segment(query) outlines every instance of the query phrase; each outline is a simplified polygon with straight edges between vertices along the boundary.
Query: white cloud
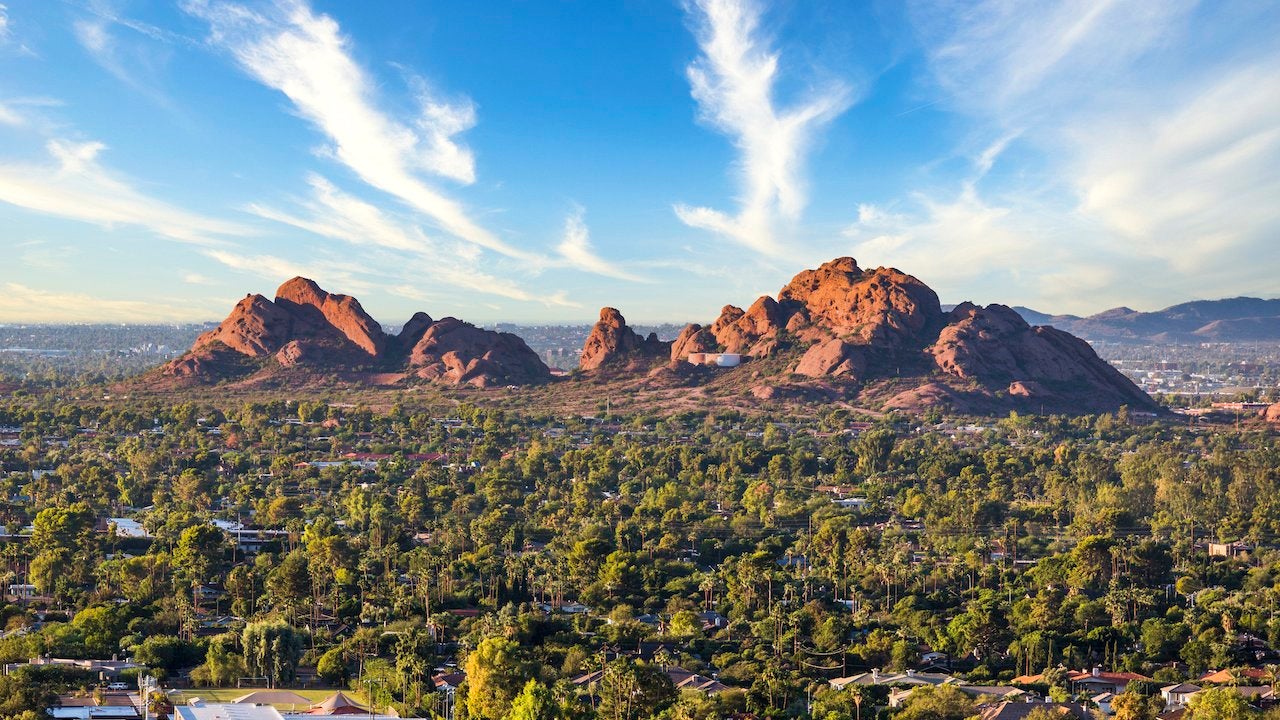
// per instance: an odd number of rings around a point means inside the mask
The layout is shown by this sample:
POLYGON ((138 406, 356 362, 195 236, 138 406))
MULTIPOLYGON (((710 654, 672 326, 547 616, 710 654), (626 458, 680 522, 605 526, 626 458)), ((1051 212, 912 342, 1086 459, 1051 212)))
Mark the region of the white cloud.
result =
POLYGON ((0 295, 0 320, 11 322, 44 323, 87 322, 192 322, 206 320, 217 315, 206 303, 193 303, 189 300, 125 300, 96 297, 81 293, 62 293, 38 289, 17 283, 3 283, 0 295))
POLYGON ((166 238, 180 242, 207 245, 220 243, 222 237, 247 235, 249 231, 242 225, 192 213, 142 193, 121 177, 100 165, 97 157, 106 147, 101 143, 52 140, 45 145, 52 163, 0 163, 0 201, 39 212, 93 224, 107 229, 120 225, 140 227, 166 238))
POLYGON ((7 42, 10 38, 11 34, 11 30, 7 6, 0 2, 0 43, 7 42))
POLYGON ((213 281, 209 278, 201 273, 188 271, 182 274, 183 282, 193 285, 212 285, 213 281))
POLYGON ((572 267, 594 274, 634 282, 649 282, 643 278, 626 271, 596 254, 590 241, 589 231, 584 219, 585 210, 577 207, 566 219, 563 238, 557 249, 560 257, 572 267))
POLYGON ((3 103, 0 103, 0 124, 4 124, 14 126, 18 126, 23 124, 23 118, 15 111, 3 103))
MULTIPOLYGON (((568 300, 566 292, 556 291, 546 296, 539 296, 509 285, 501 285, 495 288, 485 289, 486 277, 480 276, 470 280, 476 285, 473 289, 520 302, 536 302, 549 307, 558 307, 581 308, 581 304, 568 300)), ((419 284, 403 283, 389 288, 391 294, 419 302, 435 302, 441 299, 440 295, 426 291, 419 284)), ((500 305, 486 304, 490 309, 499 309, 500 305)), ((460 277, 459 282, 466 282, 468 278, 460 277)))
POLYGON ((986 0, 975 3, 937 3, 920 1, 915 3, 916 22, 925 42, 934 76, 949 96, 949 103, 963 110, 999 120, 1007 129, 1061 110, 1069 103, 1095 100, 1125 78, 1134 63, 1181 25, 1195 5, 1195 0, 1169 0, 1155 3, 1144 0, 1110 0, 1082 5, 1072 0, 1051 0, 1023 6, 999 0, 986 0))
POLYGON ((1196 88, 1170 111, 1104 117, 1092 122, 1083 121, 1065 131, 1074 141, 1074 156, 1067 162, 1083 214, 1098 219, 1140 253, 1164 259, 1182 273, 1199 273, 1210 267, 1230 273, 1243 254, 1259 258, 1274 257, 1274 241, 1280 230, 1280 86, 1280 57, 1271 63, 1240 68, 1196 88))
POLYGON ((264 218, 299 228, 320 236, 362 246, 373 247, 393 252, 379 264, 390 268, 393 276, 405 275, 416 280, 426 279, 458 288, 519 300, 547 301, 508 280, 502 279, 480 269, 481 258, 476 248, 463 242, 443 241, 430 237, 418 227, 391 217, 382 209, 342 191, 321 176, 313 175, 308 179, 313 191, 311 199, 301 202, 302 213, 291 213, 259 205, 250 206, 249 211, 264 218))
POLYGON ((1020 5, 991 0, 974 4, 919 3, 916 21, 943 106, 957 112, 973 168, 893 203, 897 217, 878 217, 870 210, 845 232, 863 253, 897 263, 921 275, 934 273, 940 290, 967 287, 995 295, 987 300, 1034 302, 1051 311, 1092 312, 1118 303, 1155 307, 1190 298, 1267 292, 1277 268, 1270 243, 1280 231, 1280 210, 1271 198, 1280 196, 1280 50, 1270 41, 1277 15, 1250 16, 1246 7, 1216 14, 1215 23, 1247 29, 1224 52, 1213 29, 1196 22, 1192 0, 1150 3, 1139 0, 1115 0, 1083 6, 1069 0, 1020 5), (1017 152, 1020 172, 990 172, 1009 152, 1017 152))
POLYGON ((107 0, 90 0, 87 10, 88 15, 73 22, 72 29, 76 40, 93 61, 122 83, 167 109, 174 110, 172 102, 162 89, 161 74, 171 54, 169 46, 177 36, 155 27, 119 16, 107 0), (129 37, 123 38, 114 33, 118 27, 129 31, 129 37))
POLYGON ((314 234, 359 245, 371 245, 422 254, 435 253, 439 248, 418 228, 393 222, 377 207, 339 190, 325 178, 312 173, 307 180, 312 190, 312 198, 301 203, 305 216, 282 211, 260 204, 250 204, 249 211, 264 218, 303 229, 314 234))
POLYGON ((237 248, 209 248, 202 251, 205 256, 229 268, 262 278, 271 282, 279 283, 296 276, 310 278, 323 286, 344 288, 349 292, 358 292, 370 290, 374 285, 359 278, 360 271, 358 267, 354 270, 347 264, 333 260, 313 260, 299 262, 266 253, 248 254, 237 248))
POLYGON ((688 225, 724 235, 762 253, 778 254, 785 250, 778 238, 778 220, 795 221, 807 202, 802 174, 805 156, 818 130, 850 106, 853 94, 846 85, 833 84, 815 91, 812 96, 788 108, 779 109, 775 102, 780 57, 760 31, 760 8, 751 0, 698 0, 691 8, 695 15, 697 40, 702 54, 686 70, 703 121, 732 138, 739 152, 738 172, 741 188, 740 207, 736 216, 706 207, 675 206, 678 217, 688 225))
POLYGON ((512 246, 473 220, 462 204, 429 185, 418 173, 425 172, 464 183, 474 182, 474 159, 471 151, 458 143, 455 137, 475 123, 475 112, 469 101, 452 104, 430 94, 423 83, 418 86, 422 110, 412 127, 379 110, 375 98, 376 83, 351 57, 349 45, 333 18, 313 12, 302 0, 282 0, 261 13, 235 3, 212 0, 189 0, 183 8, 210 23, 213 42, 229 50, 244 70, 260 82, 285 94, 301 116, 313 124, 333 142, 332 154, 368 184, 399 199, 426 215, 447 232, 477 245, 511 257, 535 260, 534 255, 512 246))

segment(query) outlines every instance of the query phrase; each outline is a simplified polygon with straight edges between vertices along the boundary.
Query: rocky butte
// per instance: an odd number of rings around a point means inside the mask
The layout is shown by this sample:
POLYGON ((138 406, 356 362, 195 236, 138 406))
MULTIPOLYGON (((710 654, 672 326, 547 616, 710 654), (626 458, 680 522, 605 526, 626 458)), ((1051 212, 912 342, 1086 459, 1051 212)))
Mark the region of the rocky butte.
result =
POLYGON ((863 269, 846 256, 799 273, 774 296, 761 296, 745 309, 727 304, 710 324, 688 324, 672 342, 634 332, 618 309, 605 307, 583 346, 579 375, 558 381, 519 336, 479 328, 456 318, 435 319, 419 311, 395 335, 389 334, 351 296, 329 293, 305 277, 288 280, 271 300, 261 295, 247 295, 218 327, 200 336, 190 351, 151 374, 149 382, 178 386, 224 382, 251 384, 329 381, 405 386, 420 382, 477 387, 566 383, 563 388, 605 386, 608 393, 661 403, 674 398, 697 397, 710 404, 777 401, 842 402, 872 409, 917 411, 938 407, 973 413, 1006 413, 1011 410, 1075 413, 1110 411, 1122 406, 1155 411, 1154 402, 1077 337, 1050 327, 1032 326, 1008 306, 964 304, 944 313, 935 292, 915 277, 893 268, 863 269))
POLYGON ((300 378, 317 374, 340 374, 356 380, 377 376, 401 382, 413 377, 434 382, 482 387, 543 382, 550 378, 549 370, 523 340, 514 335, 485 330, 451 317, 436 321, 425 313, 415 313, 397 335, 387 335, 352 296, 328 293, 311 280, 297 276, 278 287, 274 301, 258 294, 245 296, 218 327, 200 336, 189 352, 162 367, 160 374, 177 382, 262 381, 300 378))
POLYGON ((1010 308, 996 304, 980 307, 967 302, 945 313, 935 292, 921 281, 894 268, 860 269, 853 258, 843 257, 797 274, 775 297, 761 296, 746 309, 728 305, 709 325, 689 324, 671 343, 641 342, 616 309, 606 308, 583 349, 583 370, 614 373, 645 369, 651 382, 709 383, 719 374, 730 375, 758 399, 851 399, 888 409, 919 410, 941 405, 968 412, 1006 412, 1010 409, 1076 413, 1114 410, 1122 405, 1147 410, 1156 408, 1150 397, 1097 355, 1086 342, 1055 328, 1031 326, 1010 308), (741 353, 748 362, 731 370, 692 372, 689 357, 707 353, 741 353), (644 360, 666 349, 666 367, 644 360))

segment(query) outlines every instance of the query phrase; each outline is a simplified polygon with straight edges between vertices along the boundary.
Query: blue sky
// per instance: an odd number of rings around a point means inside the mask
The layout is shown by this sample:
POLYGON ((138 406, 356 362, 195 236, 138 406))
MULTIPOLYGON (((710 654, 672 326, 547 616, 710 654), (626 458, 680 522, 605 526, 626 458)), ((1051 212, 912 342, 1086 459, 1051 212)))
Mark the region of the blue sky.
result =
POLYGON ((922 278, 947 302, 1026 304, 1045 311, 1087 313, 1122 304, 1146 310, 1194 298, 1276 294, 1280 232, 1280 6, 1261 0, 894 2, 703 0, 620 0, 616 2, 322 2, 318 0, 0 0, 0 322, 217 320, 246 292, 268 293, 293 274, 308 275, 332 291, 355 294, 382 323, 399 324, 417 309, 476 321, 587 322, 607 303, 637 322, 711 320, 725 302, 745 306, 806 267, 846 254, 868 267, 891 265, 922 278))

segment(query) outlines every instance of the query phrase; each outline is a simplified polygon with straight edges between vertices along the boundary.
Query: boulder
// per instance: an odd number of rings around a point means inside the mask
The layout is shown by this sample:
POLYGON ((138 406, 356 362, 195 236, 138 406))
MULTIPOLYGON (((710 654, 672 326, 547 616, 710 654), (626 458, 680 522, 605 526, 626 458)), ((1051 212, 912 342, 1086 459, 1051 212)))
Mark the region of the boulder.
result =
POLYGON ((865 356, 860 349, 839 339, 834 338, 827 341, 812 345, 793 369, 793 373, 814 377, 823 377, 828 376, 858 378, 864 374, 867 366, 865 356))

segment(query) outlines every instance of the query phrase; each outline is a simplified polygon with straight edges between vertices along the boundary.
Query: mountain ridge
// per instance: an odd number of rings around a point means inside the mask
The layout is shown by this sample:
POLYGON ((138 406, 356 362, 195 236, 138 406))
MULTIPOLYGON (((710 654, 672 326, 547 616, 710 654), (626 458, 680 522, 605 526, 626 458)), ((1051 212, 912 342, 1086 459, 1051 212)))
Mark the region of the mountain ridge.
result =
POLYGON ((384 331, 354 297, 328 292, 304 277, 282 283, 273 299, 251 293, 241 300, 223 322, 200 336, 189 351, 147 377, 154 385, 303 385, 339 375, 352 382, 407 387, 420 383, 481 388, 569 383, 566 388, 602 384, 635 397, 705 393, 711 388, 761 402, 782 401, 858 402, 911 411, 943 406, 967 412, 1004 413, 1012 409, 1074 413, 1109 411, 1125 405, 1154 411, 1154 402, 1079 339, 1059 329, 1032 326, 1006 306, 963 303, 944 312, 935 292, 919 279, 890 266, 862 270, 853 258, 843 257, 797 273, 775 296, 760 296, 745 309, 727 304, 710 324, 689 324, 671 342, 634 332, 618 309, 605 306, 583 345, 581 370, 560 381, 519 336, 483 329, 456 318, 434 319, 424 311, 414 314, 395 335, 384 331))
POLYGON ((1024 307, 1015 308, 1027 322, 1052 326, 1091 340, 1102 340, 1116 342, 1280 342, 1280 298, 1272 299, 1241 296, 1214 300, 1198 300, 1179 303, 1160 310, 1144 312, 1125 307, 1117 307, 1084 317, 1073 315, 1052 315, 1024 307))

